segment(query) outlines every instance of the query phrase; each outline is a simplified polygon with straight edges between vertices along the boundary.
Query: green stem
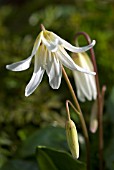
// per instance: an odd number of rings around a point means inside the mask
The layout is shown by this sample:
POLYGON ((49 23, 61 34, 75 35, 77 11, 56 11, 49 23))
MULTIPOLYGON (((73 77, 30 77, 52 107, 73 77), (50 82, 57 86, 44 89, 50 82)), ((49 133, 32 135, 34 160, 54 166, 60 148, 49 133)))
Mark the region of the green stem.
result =
POLYGON ((69 106, 68 105, 69 101, 67 99, 66 104, 67 117, 68 120, 71 120, 70 115, 69 106))
POLYGON ((42 31, 45 31, 45 28, 43 24, 41 24, 40 27, 42 31))
POLYGON ((79 117, 80 113, 79 112, 75 107, 70 100, 66 100, 66 105, 67 117, 68 120, 71 120, 70 117, 69 105, 70 103, 70 105, 78 115, 79 117))
POLYGON ((90 153, 89 138, 88 133, 85 122, 81 109, 77 99, 75 93, 68 77, 64 68, 62 66, 62 69, 63 75, 67 84, 71 94, 76 107, 77 108, 79 113, 80 113, 79 116, 82 127, 82 128, 84 135, 86 144, 86 148, 87 160, 87 170, 90 170, 90 153))

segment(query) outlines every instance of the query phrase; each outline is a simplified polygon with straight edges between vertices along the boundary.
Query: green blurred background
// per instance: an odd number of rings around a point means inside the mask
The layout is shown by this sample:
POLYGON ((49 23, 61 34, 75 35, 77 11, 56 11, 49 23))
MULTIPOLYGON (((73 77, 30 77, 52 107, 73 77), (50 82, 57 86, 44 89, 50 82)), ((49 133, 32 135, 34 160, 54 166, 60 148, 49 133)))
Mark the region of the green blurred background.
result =
MULTIPOLYGON (((107 87, 105 99, 104 116, 103 120, 104 132, 104 152, 105 170, 114 170, 114 111, 114 1, 108 0, 49 0, 34 0, 30 1, 24 0, 1 0, 0 3, 0 80, 0 148, 0 170, 8 169, 14 170, 18 170, 17 166, 22 167, 26 170, 33 169, 37 169, 36 163, 34 159, 35 146, 40 145, 44 145, 65 150, 68 151, 64 129, 66 117, 65 104, 65 99, 70 99, 72 100, 64 80, 63 78, 60 90, 52 90, 49 85, 46 73, 41 84, 31 96, 27 98, 24 95, 24 90, 31 77, 33 70, 33 61, 30 69, 22 72, 12 72, 5 69, 6 64, 8 64, 25 59, 31 54, 33 44, 40 30, 40 24, 43 23, 47 30, 51 30, 74 45, 74 35, 80 31, 85 31, 90 35, 91 39, 95 39, 97 43, 94 48, 97 62, 101 88, 104 83, 107 87), (15 158, 16 160, 12 162, 15 158)), ((93 166, 93 170, 98 168, 97 140, 98 134, 94 135, 90 133, 91 146, 92 150, 91 157, 93 166)), ((89 129, 89 120, 91 108, 93 102, 80 103, 82 108, 88 129, 89 129)), ((72 118, 77 124, 77 128, 80 136, 83 138, 80 122, 72 109, 72 118)), ((66 70, 74 87, 75 90, 74 82, 71 71, 66 70)), ((84 160, 85 146, 81 146, 81 159, 84 160)), ((80 45, 86 45, 86 41, 82 39, 80 45)))

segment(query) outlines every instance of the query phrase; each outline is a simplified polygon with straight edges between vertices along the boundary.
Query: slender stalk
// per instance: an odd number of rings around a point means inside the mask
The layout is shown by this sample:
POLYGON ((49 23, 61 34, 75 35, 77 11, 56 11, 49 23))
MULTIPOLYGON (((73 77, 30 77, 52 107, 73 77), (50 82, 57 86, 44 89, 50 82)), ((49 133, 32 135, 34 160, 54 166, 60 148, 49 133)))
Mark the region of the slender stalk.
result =
POLYGON ((41 24, 40 27, 42 31, 45 31, 45 28, 43 24, 41 24))
POLYGON ((79 116, 82 127, 82 128, 84 135, 86 144, 86 148, 87 160, 87 170, 90 170, 90 151, 89 142, 89 138, 85 122, 81 109, 77 99, 75 93, 68 77, 64 68, 62 66, 62 69, 63 75, 67 84, 71 94, 76 107, 77 108, 79 113, 80 113, 79 116))
MULTIPOLYGON (((95 80, 96 78, 96 83, 98 98, 97 102, 98 100, 98 117, 99 133, 99 170, 103 170, 103 119, 102 121, 103 117, 103 107, 104 95, 101 94, 100 89, 99 80, 97 68, 95 56, 93 48, 90 49, 91 59, 94 67, 94 71, 96 72, 95 80)), ((76 39, 79 35, 83 35, 86 39, 89 45, 91 42, 91 40, 88 34, 84 32, 78 32, 75 37, 75 41, 76 39)), ((104 92, 105 94, 105 91, 104 92)))
POLYGON ((70 115, 68 104, 68 99, 66 102, 66 105, 67 117, 68 120, 71 120, 70 115))
POLYGON ((69 116, 70 114, 69 109, 69 105, 68 107, 69 103, 71 106, 78 115, 79 117, 80 112, 78 112, 78 111, 75 107, 71 102, 70 100, 66 100, 66 107, 68 115, 68 120, 70 116, 69 116))

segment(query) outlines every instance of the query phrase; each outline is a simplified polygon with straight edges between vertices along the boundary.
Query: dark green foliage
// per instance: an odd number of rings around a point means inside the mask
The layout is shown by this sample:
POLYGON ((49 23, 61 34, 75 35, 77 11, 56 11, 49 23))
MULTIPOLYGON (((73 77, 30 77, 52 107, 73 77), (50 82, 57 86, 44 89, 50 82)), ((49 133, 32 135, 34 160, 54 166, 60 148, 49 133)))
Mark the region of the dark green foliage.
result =
POLYGON ((73 170, 77 169, 81 170, 85 170, 86 168, 85 164, 77 160, 75 160, 66 152, 62 151, 49 148, 40 146, 38 148, 37 146, 37 150, 36 154, 38 163, 40 170, 65 170, 63 169, 68 170, 73 170))
POLYGON ((48 127, 38 130, 35 132, 22 143, 21 147, 17 152, 18 155, 23 158, 28 157, 29 157, 35 154, 36 147, 39 145, 41 145, 53 147, 60 149, 64 149, 66 150, 67 148, 65 132, 65 129, 63 128, 51 126, 49 127, 48 127))
POLYGON ((107 138, 108 136, 108 140, 105 140, 105 153, 104 155, 106 163, 106 167, 111 170, 113 170, 114 168, 114 88, 113 86, 111 93, 111 95, 110 95, 106 104, 107 106, 107 114, 105 116, 105 128, 107 128, 107 132, 106 130, 105 135, 104 137, 107 138))
POLYGON ((38 168, 36 162, 32 161, 27 161, 16 159, 9 161, 1 168, 0 169, 1 170, 21 170, 19 169, 24 170, 32 170, 30 169, 34 170, 38 170, 38 168))

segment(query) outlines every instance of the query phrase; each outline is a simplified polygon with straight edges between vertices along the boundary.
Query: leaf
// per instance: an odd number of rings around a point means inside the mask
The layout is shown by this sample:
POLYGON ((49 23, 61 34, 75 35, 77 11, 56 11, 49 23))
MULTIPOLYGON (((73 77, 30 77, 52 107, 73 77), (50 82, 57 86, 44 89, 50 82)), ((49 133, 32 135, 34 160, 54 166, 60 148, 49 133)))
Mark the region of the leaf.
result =
POLYGON ((36 163, 31 161, 17 160, 12 160, 7 162, 6 162, 2 168, 0 168, 0 170, 32 170, 30 169, 34 170, 38 170, 37 165, 36 163))
POLYGON ((21 147, 20 147, 18 151, 18 155, 21 157, 27 157, 32 155, 35 154, 36 147, 39 145, 41 145, 53 147, 61 149, 62 147, 62 149, 66 149, 67 147, 65 131, 65 129, 60 127, 56 127, 50 126, 51 127, 47 127, 39 130, 35 132, 23 142, 21 147))
POLYGON ((55 149, 49 148, 42 146, 38 146, 36 151, 36 155, 39 167, 40 167, 40 170, 85 170, 86 168, 85 164, 77 160, 73 159, 71 155, 64 151, 57 150, 55 149))
POLYGON ((39 155, 37 161, 38 159, 38 164, 40 169, 43 170, 50 170, 48 169, 53 170, 57 170, 57 169, 54 164, 52 160, 50 158, 44 151, 40 150, 39 151, 39 155))

